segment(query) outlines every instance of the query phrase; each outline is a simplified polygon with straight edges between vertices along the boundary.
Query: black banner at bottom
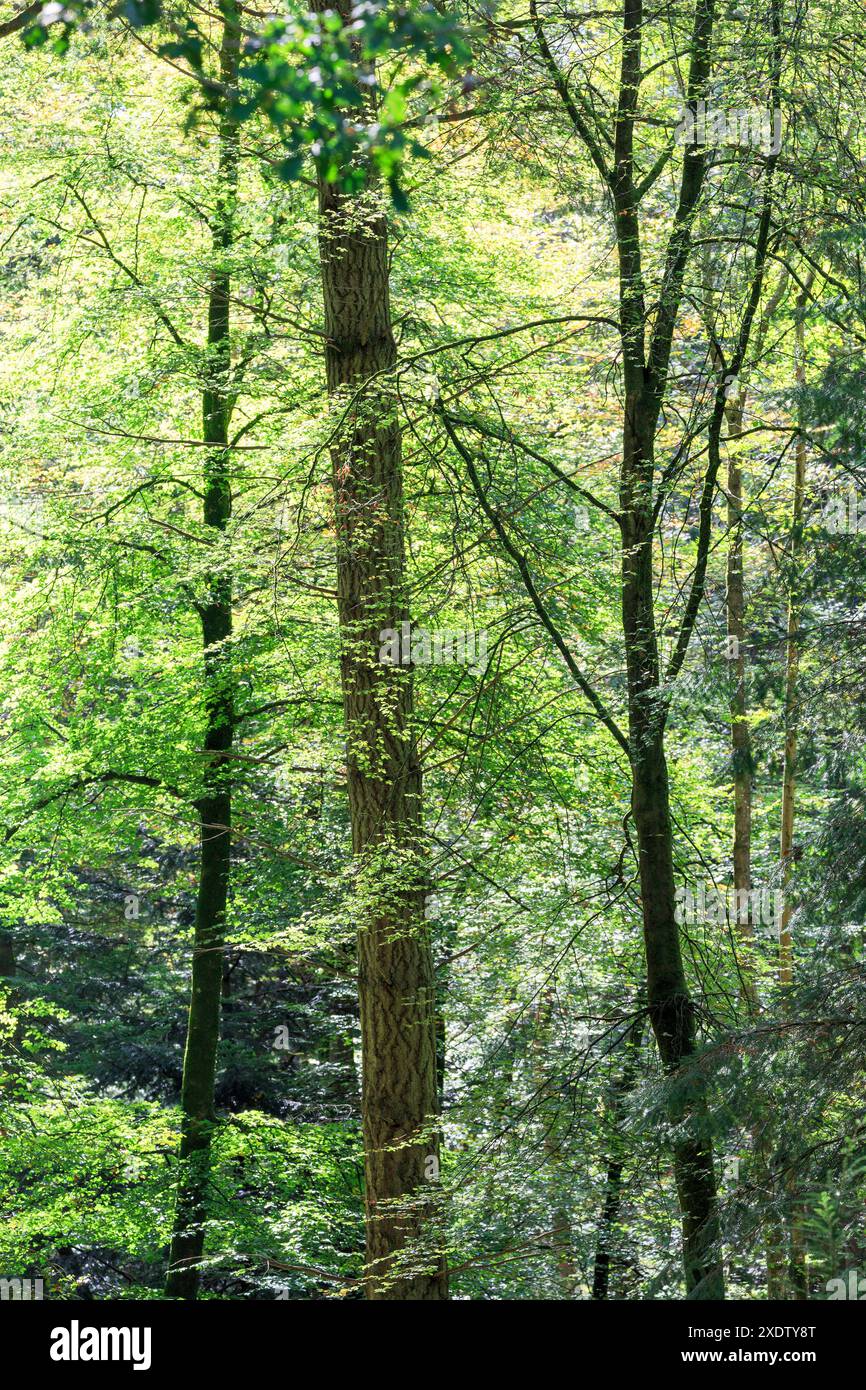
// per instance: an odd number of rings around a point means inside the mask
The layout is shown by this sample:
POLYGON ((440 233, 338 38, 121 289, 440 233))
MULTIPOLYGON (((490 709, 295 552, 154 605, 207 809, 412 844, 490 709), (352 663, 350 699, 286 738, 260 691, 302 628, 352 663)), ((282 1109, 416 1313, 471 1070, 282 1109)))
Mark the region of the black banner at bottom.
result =
POLYGON ((508 1324, 499 1324, 495 1304, 486 1303, 479 1315, 458 1300, 450 1315, 434 1309, 409 1313, 391 1307, 322 1302, 207 1301, 191 1304, 152 1301, 70 1302, 0 1300, 0 1323, 7 1345, 14 1345, 21 1371, 37 1371, 52 1383, 101 1379, 104 1372, 137 1376, 190 1374, 245 1377, 297 1372, 299 1351, 310 1375, 317 1361, 323 1371, 371 1369, 371 1357, 381 1356, 387 1367, 405 1337, 408 1357, 418 1357, 418 1340, 442 1360, 435 1374, 447 1376, 448 1336, 460 1336, 458 1359, 461 1376, 474 1364, 487 1369, 518 1348, 532 1356, 543 1346, 545 1366, 557 1346, 566 1366, 585 1371, 589 1357, 596 1370, 669 1372, 677 1367, 689 1379, 709 1369, 761 1368, 771 1382, 779 1369, 806 1368, 826 1378, 843 1365, 858 1364, 864 1326, 862 1311, 849 1302, 597 1302, 508 1304, 508 1324))

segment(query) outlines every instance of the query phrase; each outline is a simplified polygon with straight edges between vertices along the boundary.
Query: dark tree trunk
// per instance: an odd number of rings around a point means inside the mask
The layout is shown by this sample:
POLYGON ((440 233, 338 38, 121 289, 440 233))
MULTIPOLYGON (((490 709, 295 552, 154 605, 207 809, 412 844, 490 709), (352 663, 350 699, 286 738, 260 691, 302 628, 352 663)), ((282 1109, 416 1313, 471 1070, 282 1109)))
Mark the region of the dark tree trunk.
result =
MULTIPOLYGON (((642 0, 624 0, 620 86, 610 187, 616 215, 625 398, 620 496, 622 611, 628 682, 629 742, 632 783, 632 811, 637 835, 649 1014, 664 1069, 672 1075, 691 1059, 696 1047, 694 1009, 684 971, 676 915, 669 783, 664 740, 666 701, 662 690, 654 607, 654 445, 686 267, 690 258, 692 221, 704 180, 705 160, 703 149, 685 149, 677 210, 669 242, 656 320, 646 347, 647 311, 641 257, 638 189, 635 182, 634 124, 641 78, 642 0)), ((672 1107, 674 1173, 682 1221, 686 1297, 716 1299, 724 1297, 712 1145, 700 1134, 704 1107, 700 1092, 690 1103, 672 1107)), ((696 0, 687 91, 689 101, 702 95, 709 77, 715 0, 696 0)), ((703 587, 696 571, 693 598, 698 599, 703 587)), ((689 630, 687 618, 680 638, 687 647, 689 630)), ((702 531, 707 530, 707 507, 702 507, 702 531)), ((708 511, 711 516, 713 488, 708 487, 708 511)))
POLYGON ((622 1070, 613 1087, 608 1107, 607 1145, 608 1153, 604 1203, 598 1227, 594 1265, 592 1299, 608 1299, 610 1295, 610 1282, 614 1259, 615 1231, 622 1205, 623 1179, 627 1149, 624 1131, 625 1104, 636 1083, 639 1051, 645 1024, 642 1014, 630 1028, 625 1038, 625 1056, 622 1070))
MULTIPOLYGON (((196 1299, 208 1206, 214 1112, 214 1093, 223 975, 225 922, 231 855, 231 792, 229 772, 234 730, 234 713, 231 656, 232 622, 232 578, 220 562, 206 579, 207 592, 201 607, 206 712, 204 793, 197 804, 200 816, 200 868, 194 936, 191 995, 182 1082, 182 1131, 179 1182, 165 1296, 196 1299)), ((202 403, 204 439, 216 447, 207 451, 204 472, 203 520, 213 530, 216 547, 231 517, 230 457, 228 452, 230 352, 230 277, 225 258, 231 246, 238 157, 237 130, 232 117, 224 111, 220 118, 217 204, 213 225, 213 263, 209 288, 206 382, 202 403)), ((236 80, 240 36, 237 23, 225 18, 220 58, 221 82, 230 88, 236 80)))
POLYGON ((17 969, 14 951, 14 942, 10 933, 5 930, 0 930, 0 977, 15 977, 17 969))
MULTIPOLYGON (((622 520, 622 606, 628 676, 629 734, 632 777, 632 808, 638 843, 649 1015, 665 1071, 672 1074, 691 1059, 696 1047, 694 1009, 684 971, 675 906, 673 844, 668 773, 664 744, 665 709, 661 690, 654 604, 652 489, 654 432, 658 408, 646 388, 627 393, 620 497, 622 520)), ((700 1097, 688 1107, 676 1107, 669 1116, 677 1134, 673 1147, 674 1172, 682 1219, 686 1296, 713 1299, 724 1297, 712 1146, 700 1133, 703 1105, 700 1097)))

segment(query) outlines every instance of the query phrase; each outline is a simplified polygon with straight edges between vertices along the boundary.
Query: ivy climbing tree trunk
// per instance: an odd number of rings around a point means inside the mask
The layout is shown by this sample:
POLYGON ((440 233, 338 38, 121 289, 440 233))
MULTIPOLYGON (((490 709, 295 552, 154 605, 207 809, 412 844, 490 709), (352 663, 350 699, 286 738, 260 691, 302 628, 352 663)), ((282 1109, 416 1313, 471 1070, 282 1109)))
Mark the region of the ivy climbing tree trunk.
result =
MULTIPOLYGON (((384 205, 371 179, 363 193, 349 195, 320 175, 318 184, 320 261, 325 317, 327 383, 336 424, 331 449, 337 547, 337 580, 349 803, 356 884, 366 1223, 366 1295, 370 1299, 435 1300, 447 1297, 447 1268, 434 1240, 439 1164, 434 970, 426 922, 421 770, 414 731, 412 670, 405 653, 396 664, 379 657, 392 634, 401 637, 409 620, 405 566, 401 431, 388 378, 397 358, 390 309, 388 236, 384 205)), ((348 23, 351 7, 342 0, 338 11, 348 23)))
MULTIPOLYGON (((212 228, 212 260, 208 300, 207 351, 202 399, 203 437, 211 447, 205 453, 203 488, 203 522, 211 531, 212 561, 204 581, 205 594, 199 608, 202 627, 206 722, 204 737, 204 792, 198 802, 200 822, 200 864, 194 935, 191 994, 182 1080, 182 1128, 179 1181, 165 1296, 193 1300, 197 1295, 209 1200, 211 1152, 214 1123, 214 1087, 220 1027, 226 910, 230 870, 232 804, 230 766, 235 724, 231 654, 233 584, 224 544, 232 506, 228 433, 231 409, 230 276, 228 258, 232 245, 238 171, 238 131, 228 101, 219 115, 217 186, 212 228)), ((237 80, 240 31, 233 5, 224 6, 219 79, 229 93, 237 80)))

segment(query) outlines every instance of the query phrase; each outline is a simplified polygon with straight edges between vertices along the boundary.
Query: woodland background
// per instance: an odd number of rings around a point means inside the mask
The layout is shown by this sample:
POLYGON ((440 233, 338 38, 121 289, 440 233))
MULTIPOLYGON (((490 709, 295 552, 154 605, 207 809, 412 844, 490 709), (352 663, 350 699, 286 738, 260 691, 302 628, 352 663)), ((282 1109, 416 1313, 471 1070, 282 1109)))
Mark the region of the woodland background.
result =
POLYGON ((864 1121, 866 838, 866 544, 863 8, 853 0, 630 0, 608 7, 542 0, 305 10, 167 2, 4 7, 0 16, 0 1213, 0 1276, 43 1277, 50 1298, 825 1299, 866 1268, 864 1121), (678 141, 684 103, 782 114, 781 144, 678 141), (481 660, 381 661, 382 632, 472 633, 481 660))

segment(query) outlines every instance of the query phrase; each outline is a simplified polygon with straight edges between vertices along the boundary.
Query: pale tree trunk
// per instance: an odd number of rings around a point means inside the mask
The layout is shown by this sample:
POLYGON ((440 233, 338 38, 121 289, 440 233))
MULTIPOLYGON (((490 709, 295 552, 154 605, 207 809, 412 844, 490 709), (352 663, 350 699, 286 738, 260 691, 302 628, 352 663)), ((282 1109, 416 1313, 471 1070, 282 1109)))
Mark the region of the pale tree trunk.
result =
MULTIPOLYGON (((754 967, 755 928, 751 913, 751 855, 753 760, 748 714, 745 653, 746 623, 743 551, 743 483, 738 443, 743 435, 747 392, 745 371, 735 384, 728 382, 724 409, 728 438, 727 500, 729 541, 726 582, 726 623, 729 647, 727 656, 733 663, 734 678, 731 699, 731 738, 734 797, 734 830, 732 860, 735 900, 735 931, 738 944, 737 963, 741 998, 749 1016, 754 1019, 761 1012, 754 967)), ((764 1233, 768 1299, 776 1299, 785 1296, 784 1225, 776 1214, 769 1213, 764 1220, 764 1233)), ((767 331, 788 286, 789 273, 784 267, 762 313, 755 337, 754 360, 760 362, 767 331)), ((773 1197, 768 1158, 769 1138, 766 1124, 761 1130, 753 1126, 753 1149, 757 1180, 773 1197)), ((712 295, 709 259, 705 256, 705 293, 709 305, 712 295)), ((715 340, 715 313, 709 315, 710 336, 715 340)), ((714 350, 714 365, 721 370, 718 352, 714 350)))
MULTIPOLYGON (((740 948, 737 961, 741 998, 749 1014, 754 1015, 760 1008, 755 979, 753 953, 755 932, 751 912, 752 871, 751 864, 753 757, 749 722, 746 671, 746 616, 743 529, 744 500, 740 442, 743 435, 747 396, 747 375, 744 370, 736 381, 727 380, 724 410, 728 442, 727 499, 728 547, 726 577, 726 625, 728 641, 727 659, 732 663, 733 687, 730 700, 732 769, 734 797, 734 829, 732 857, 736 933, 740 948)), ((786 291, 789 275, 784 268, 760 318, 755 337, 754 360, 760 362, 768 327, 786 291)), ((713 291, 709 253, 704 254, 704 290, 709 311, 707 321, 711 339, 715 345, 716 313, 712 306, 713 291)), ((717 347, 712 348, 715 369, 723 371, 717 347)))
MULTIPOLYGON (((225 568, 220 544, 231 517, 230 455, 227 447, 230 410, 230 275, 225 261, 233 240, 233 215, 237 189, 238 135, 235 120, 226 109, 220 114, 216 207, 212 227, 212 265, 209 288, 206 381, 202 399, 203 437, 214 448, 205 452, 203 521, 211 530, 218 557, 213 572, 206 577, 206 595, 199 607, 202 629, 206 711, 204 793, 198 803, 200 822, 200 866, 194 937, 191 993, 181 1095, 182 1129, 179 1182, 165 1296, 193 1300, 197 1295, 209 1200, 212 1135, 214 1127, 214 1087, 220 1023, 225 925, 231 850, 231 793, 229 773, 234 731, 234 709, 231 664, 232 616, 232 580, 225 568)), ((226 11, 220 53, 220 80, 229 89, 236 83, 240 36, 236 18, 226 11)))
MULTIPOLYGON (((735 813, 733 861, 737 935, 740 945, 738 964, 741 996, 750 1017, 756 1018, 760 1010, 754 968, 754 926, 750 909, 752 884, 751 864, 752 756, 747 704, 745 660, 745 615, 742 525, 743 502, 741 473, 735 444, 742 434, 745 399, 745 391, 726 409, 730 453, 727 479, 729 542, 727 573, 727 635, 737 643, 734 660, 734 688, 731 701, 731 728, 735 813)), ((771 1213, 764 1220, 764 1234, 768 1297, 773 1299, 783 1296, 784 1278, 784 1229, 778 1217, 771 1213)), ((769 1177, 766 1140, 754 1132, 754 1151, 758 1181, 769 1177)))
MULTIPOLYGON (((784 752, 780 843, 780 860, 783 906, 779 940, 778 979, 783 989, 793 984, 793 956, 791 883, 793 862, 799 713, 800 612, 801 602, 798 568, 801 552, 807 464, 805 435, 800 428, 796 440, 789 573, 784 709, 784 752)), ((790 1258, 786 1278, 776 1279, 777 1297, 809 1298, 802 1221, 796 1209, 792 1215, 790 1231, 790 1258)), ((797 303, 798 312, 795 327, 795 379, 798 389, 806 384, 804 312, 815 276, 813 270, 807 277, 797 303)), ((786 1182, 789 1193, 793 1194, 793 1177, 786 1182)))
POLYGON ((753 963, 754 929, 750 908, 752 887, 751 856, 752 796, 753 764, 747 700, 745 644, 746 640, 743 552, 743 488, 737 443, 742 435, 745 398, 742 394, 726 407, 728 446, 727 492, 729 543, 727 562, 726 608, 729 649, 727 654, 733 669, 733 688, 731 696, 731 740, 734 801, 733 877, 735 912, 735 928, 741 949, 738 965, 741 995, 750 1014, 757 1012, 758 1002, 753 963))
MULTIPOLYGON (((435 1300, 448 1297, 445 1260, 436 1247, 439 1145, 434 972, 425 914, 425 868, 421 775, 414 725, 412 667, 379 659, 386 634, 400 631, 409 618, 405 564, 401 432, 388 376, 397 359, 390 311, 388 234, 384 208, 375 185, 352 197, 320 176, 318 185, 320 262, 325 316, 327 385, 333 401, 332 473, 337 539, 337 580, 349 803, 357 890, 358 978, 362 1046, 362 1111, 365 1169, 366 1245, 366 1295, 370 1299, 435 1300)), ((350 18, 347 0, 337 8, 345 21, 350 18)))
MULTIPOLYGON (((734 925, 740 998, 749 1014, 756 1013, 759 1006, 754 974, 754 926, 751 910, 751 851, 753 766, 747 695, 745 642, 746 638, 744 565, 743 560, 743 487, 739 442, 743 434, 746 400, 745 372, 736 380, 726 379, 724 414, 727 431, 728 459, 726 489, 728 542, 725 601, 727 644, 725 656, 733 677, 730 698, 732 775, 734 799, 734 827, 732 859, 735 912, 734 925)), ((707 247, 702 258, 706 319, 714 367, 721 374, 724 369, 716 342, 717 312, 715 307, 711 257, 707 247)), ((756 338, 756 357, 759 357, 767 315, 763 316, 756 338)))
POLYGON ((554 1251, 554 1263, 561 1294, 564 1299, 574 1299, 577 1276, 577 1268, 574 1256, 574 1238, 569 1207, 562 1188, 563 1150, 557 1131, 559 1118, 557 1103, 550 1100, 544 1068, 544 1052, 553 1033, 554 990, 552 986, 543 990, 535 1011, 535 1035, 532 1048, 534 1081, 538 1098, 538 1119, 543 1129, 543 1144, 548 1174, 554 1185, 555 1199, 553 1204, 551 1241, 554 1251))
MULTIPOLYGON (((791 868, 793 860, 799 704, 798 682, 799 670, 800 598, 797 568, 801 549, 806 477, 806 445, 803 431, 799 430, 796 437, 794 487, 789 563, 790 582, 786 634, 786 657, 784 711, 784 754, 780 845, 781 882, 784 899, 779 944, 779 983, 790 985, 793 979, 793 946, 790 924, 793 911, 790 894, 791 868)), ((814 277, 814 272, 807 281, 805 290, 798 298, 798 315, 795 327, 795 379, 798 389, 805 385, 805 340, 803 316, 807 295, 814 277)))

